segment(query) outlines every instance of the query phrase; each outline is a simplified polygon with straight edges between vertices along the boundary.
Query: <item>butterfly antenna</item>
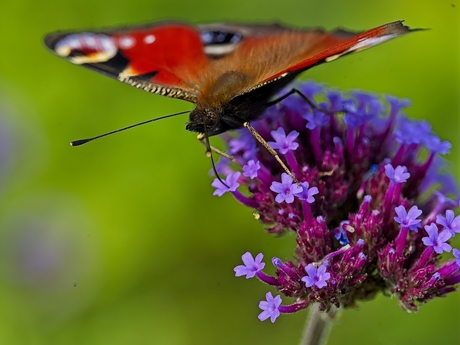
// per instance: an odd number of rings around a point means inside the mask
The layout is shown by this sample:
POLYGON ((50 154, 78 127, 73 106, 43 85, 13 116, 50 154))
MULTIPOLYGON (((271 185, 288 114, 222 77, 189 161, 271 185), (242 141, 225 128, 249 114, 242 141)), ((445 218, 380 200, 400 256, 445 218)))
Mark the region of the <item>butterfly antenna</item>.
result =
POLYGON ((211 145, 210 144, 209 137, 206 130, 206 126, 202 126, 204 127, 204 133, 206 152, 206 156, 208 156, 210 158, 213 171, 216 177, 225 187, 230 188, 221 178, 218 173, 216 168, 212 153, 211 145))
POLYGON ((182 111, 184 112, 180 112, 163 116, 138 123, 119 129, 109 132, 90 138, 76 140, 71 142, 70 145, 73 146, 79 146, 87 143, 94 140, 120 132, 136 127, 142 125, 153 122, 163 119, 176 116, 185 114, 191 112, 189 111, 182 111))

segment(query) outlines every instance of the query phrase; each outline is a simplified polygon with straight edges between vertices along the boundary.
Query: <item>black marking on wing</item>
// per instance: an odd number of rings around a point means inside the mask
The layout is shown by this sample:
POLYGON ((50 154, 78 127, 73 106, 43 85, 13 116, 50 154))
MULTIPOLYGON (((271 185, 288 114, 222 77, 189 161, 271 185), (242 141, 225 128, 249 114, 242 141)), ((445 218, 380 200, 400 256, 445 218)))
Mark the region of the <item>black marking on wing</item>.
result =
POLYGON ((233 44, 240 42, 243 38, 241 33, 222 30, 202 30, 200 33, 202 41, 205 46, 210 45, 233 44))
POLYGON ((128 67, 130 61, 119 52, 118 51, 114 57, 104 62, 99 63, 95 63, 81 64, 81 66, 87 67, 91 69, 95 70, 103 74, 113 78, 117 78, 120 73, 128 67))
POLYGON ((130 79, 136 82, 146 82, 150 83, 151 78, 155 77, 159 72, 157 71, 154 71, 140 75, 135 76, 131 76, 130 79))

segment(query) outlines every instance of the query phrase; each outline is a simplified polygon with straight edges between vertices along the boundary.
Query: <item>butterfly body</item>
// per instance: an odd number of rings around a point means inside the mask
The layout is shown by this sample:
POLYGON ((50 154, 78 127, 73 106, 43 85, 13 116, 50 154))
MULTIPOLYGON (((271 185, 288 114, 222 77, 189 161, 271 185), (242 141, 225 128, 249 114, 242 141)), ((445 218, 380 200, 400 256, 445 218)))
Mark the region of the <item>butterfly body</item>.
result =
POLYGON ((285 27, 277 24, 262 25, 221 24, 205 24, 196 26, 180 23, 160 23, 146 26, 97 31, 60 33, 51 34, 45 38, 45 44, 58 55, 72 62, 89 68, 145 91, 165 96, 182 99, 196 104, 196 108, 192 111, 186 129, 210 136, 242 127, 244 123, 258 119, 266 109, 275 95, 305 70, 322 63, 331 61, 355 51, 359 51, 412 31, 399 20, 362 33, 339 30, 328 32, 321 29, 298 29, 285 27))

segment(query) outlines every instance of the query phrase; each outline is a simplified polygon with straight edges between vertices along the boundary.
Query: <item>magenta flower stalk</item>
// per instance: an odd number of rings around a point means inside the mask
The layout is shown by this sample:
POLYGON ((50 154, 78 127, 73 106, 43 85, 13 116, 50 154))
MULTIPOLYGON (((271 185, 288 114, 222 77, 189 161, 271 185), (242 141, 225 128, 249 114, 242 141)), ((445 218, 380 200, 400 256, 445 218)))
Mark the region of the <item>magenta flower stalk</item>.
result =
POLYGON ((369 300, 379 293, 394 296, 405 311, 417 311, 424 302, 452 293, 460 281, 460 251, 448 244, 460 230, 460 216, 455 215, 453 209, 458 206, 459 192, 452 176, 444 167, 442 156, 448 153, 451 145, 439 139, 427 122, 409 119, 403 112, 410 102, 389 96, 383 98, 363 92, 343 93, 325 90, 317 84, 309 82, 299 88, 318 105, 314 109, 299 97, 291 96, 269 109, 263 118, 251 124, 280 156, 299 183, 286 173, 271 154, 245 129, 223 136, 235 161, 221 160, 218 170, 225 175, 226 188, 217 178, 213 183, 216 195, 233 194, 237 200, 256 211, 257 217, 269 233, 277 235, 292 232, 296 234, 296 245, 290 260, 272 259, 276 272, 272 277, 264 272, 263 255, 243 254, 243 264, 235 268, 236 275, 256 278, 274 288, 276 294, 267 293, 264 301, 260 302, 261 313, 259 319, 273 322, 281 315, 300 311, 318 302, 319 311, 328 312, 336 308, 344 309, 369 300))

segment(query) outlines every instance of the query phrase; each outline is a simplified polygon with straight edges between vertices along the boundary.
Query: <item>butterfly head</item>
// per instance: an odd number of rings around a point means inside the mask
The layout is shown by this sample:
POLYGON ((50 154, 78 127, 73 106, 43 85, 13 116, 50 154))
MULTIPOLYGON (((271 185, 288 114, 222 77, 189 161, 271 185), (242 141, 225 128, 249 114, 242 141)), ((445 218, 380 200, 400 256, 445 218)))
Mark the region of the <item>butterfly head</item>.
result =
POLYGON ((194 132, 206 134, 208 136, 213 136, 224 132, 228 130, 223 124, 221 120, 223 110, 220 108, 204 108, 196 107, 190 114, 189 118, 189 122, 186 127, 187 130, 194 132))

